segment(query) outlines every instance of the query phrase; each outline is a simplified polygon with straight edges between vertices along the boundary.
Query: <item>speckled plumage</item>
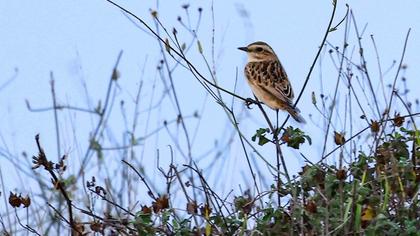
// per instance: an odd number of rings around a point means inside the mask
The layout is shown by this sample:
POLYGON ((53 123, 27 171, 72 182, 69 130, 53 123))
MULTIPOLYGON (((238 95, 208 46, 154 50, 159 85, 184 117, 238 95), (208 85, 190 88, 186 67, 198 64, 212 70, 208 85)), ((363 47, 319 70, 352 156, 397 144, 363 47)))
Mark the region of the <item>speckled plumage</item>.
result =
POLYGON ((256 42, 239 49, 247 52, 249 59, 247 64, 245 67, 245 73, 248 83, 256 97, 262 102, 271 108, 275 110, 279 109, 287 111, 296 121, 304 123, 305 121, 299 113, 298 109, 293 107, 293 102, 294 94, 286 72, 274 52, 269 45, 263 42, 256 42))

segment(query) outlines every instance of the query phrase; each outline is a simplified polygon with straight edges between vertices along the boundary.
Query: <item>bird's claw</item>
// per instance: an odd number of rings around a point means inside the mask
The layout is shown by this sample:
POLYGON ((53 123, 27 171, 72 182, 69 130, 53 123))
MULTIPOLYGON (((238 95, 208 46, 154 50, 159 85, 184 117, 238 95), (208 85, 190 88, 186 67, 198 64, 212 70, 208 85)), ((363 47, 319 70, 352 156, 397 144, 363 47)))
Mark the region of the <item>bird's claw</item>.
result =
POLYGON ((252 99, 250 98, 248 98, 245 100, 245 104, 248 109, 252 109, 250 106, 256 102, 252 99))

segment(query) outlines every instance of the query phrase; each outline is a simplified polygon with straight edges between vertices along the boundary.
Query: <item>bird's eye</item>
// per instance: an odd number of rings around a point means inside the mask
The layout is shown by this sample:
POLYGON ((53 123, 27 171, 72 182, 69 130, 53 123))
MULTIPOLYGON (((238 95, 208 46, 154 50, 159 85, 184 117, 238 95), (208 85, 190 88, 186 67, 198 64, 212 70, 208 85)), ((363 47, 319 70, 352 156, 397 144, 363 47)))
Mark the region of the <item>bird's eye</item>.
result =
POLYGON ((257 47, 256 50, 258 52, 262 52, 263 50, 263 48, 261 47, 257 47))

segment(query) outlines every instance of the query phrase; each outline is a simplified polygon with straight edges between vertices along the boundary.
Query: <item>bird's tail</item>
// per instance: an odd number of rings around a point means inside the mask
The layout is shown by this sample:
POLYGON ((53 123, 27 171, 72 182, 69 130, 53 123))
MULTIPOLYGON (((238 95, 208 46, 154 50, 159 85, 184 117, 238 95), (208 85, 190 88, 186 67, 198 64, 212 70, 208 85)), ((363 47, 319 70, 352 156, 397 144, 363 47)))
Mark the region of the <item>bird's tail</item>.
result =
POLYGON ((299 123, 305 124, 306 122, 304 118, 300 115, 300 110, 298 108, 294 107, 291 105, 286 108, 287 111, 293 118, 294 119, 299 123))

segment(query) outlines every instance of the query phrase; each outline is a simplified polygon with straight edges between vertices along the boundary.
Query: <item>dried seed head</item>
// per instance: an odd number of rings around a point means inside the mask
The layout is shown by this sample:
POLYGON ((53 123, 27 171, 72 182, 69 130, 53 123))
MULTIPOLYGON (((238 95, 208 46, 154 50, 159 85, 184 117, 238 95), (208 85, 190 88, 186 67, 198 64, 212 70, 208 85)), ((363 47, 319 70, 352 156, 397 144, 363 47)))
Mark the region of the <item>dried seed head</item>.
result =
POLYGON ((343 145, 345 142, 345 140, 344 133, 342 133, 334 132, 334 138, 335 144, 339 145, 343 145))
POLYGON ((375 133, 379 132, 380 128, 379 122, 371 120, 371 131, 375 133))

